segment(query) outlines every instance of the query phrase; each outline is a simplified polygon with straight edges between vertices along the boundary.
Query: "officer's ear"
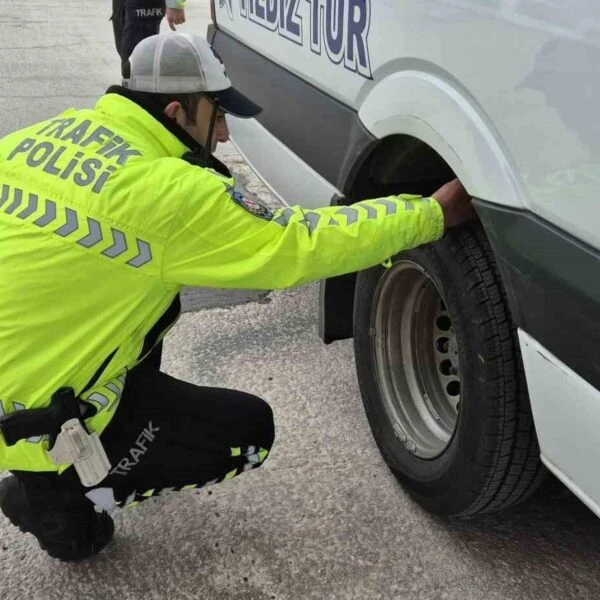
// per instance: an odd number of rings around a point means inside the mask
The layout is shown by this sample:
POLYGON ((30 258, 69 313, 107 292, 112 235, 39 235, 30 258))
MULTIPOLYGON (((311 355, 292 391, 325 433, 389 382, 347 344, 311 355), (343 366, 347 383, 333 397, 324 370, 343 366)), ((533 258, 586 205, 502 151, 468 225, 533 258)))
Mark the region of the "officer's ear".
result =
POLYGON ((167 117, 176 121, 179 122, 179 117, 184 115, 184 111, 182 106, 180 102, 176 101, 172 101, 164 108, 164 112, 167 117))

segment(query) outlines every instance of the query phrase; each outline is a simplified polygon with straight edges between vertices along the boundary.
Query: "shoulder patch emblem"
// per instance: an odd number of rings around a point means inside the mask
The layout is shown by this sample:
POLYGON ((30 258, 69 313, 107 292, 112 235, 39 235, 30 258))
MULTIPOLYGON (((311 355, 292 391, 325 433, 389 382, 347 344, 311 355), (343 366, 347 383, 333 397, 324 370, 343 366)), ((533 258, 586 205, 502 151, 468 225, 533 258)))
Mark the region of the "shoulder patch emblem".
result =
POLYGON ((249 213, 257 217, 267 220, 272 220, 274 216, 273 212, 269 208, 250 198, 240 191, 234 188, 230 187, 227 190, 233 201, 249 213))

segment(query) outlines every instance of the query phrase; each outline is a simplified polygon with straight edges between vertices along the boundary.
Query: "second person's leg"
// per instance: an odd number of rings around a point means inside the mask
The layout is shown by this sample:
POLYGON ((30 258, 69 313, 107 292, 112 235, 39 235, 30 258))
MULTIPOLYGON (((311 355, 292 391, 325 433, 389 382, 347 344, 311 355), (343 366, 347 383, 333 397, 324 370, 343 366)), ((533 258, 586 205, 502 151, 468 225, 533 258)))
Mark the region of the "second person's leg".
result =
POLYGON ((122 60, 122 75, 124 79, 128 79, 130 75, 129 57, 137 44, 144 39, 148 37, 159 33, 161 22, 166 13, 165 0, 123 0, 125 9, 123 30, 121 40, 121 44, 119 52, 122 60))

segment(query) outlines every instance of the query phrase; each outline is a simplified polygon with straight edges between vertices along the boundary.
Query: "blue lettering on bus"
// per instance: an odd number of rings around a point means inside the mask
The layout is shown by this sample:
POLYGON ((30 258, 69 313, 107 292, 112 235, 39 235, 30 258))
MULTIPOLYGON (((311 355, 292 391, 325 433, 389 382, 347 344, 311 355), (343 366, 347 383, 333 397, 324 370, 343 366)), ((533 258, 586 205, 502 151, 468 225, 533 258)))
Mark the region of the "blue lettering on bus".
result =
MULTIPOLYGON (((239 12, 242 17, 279 35, 299 45, 304 45, 304 28, 312 52, 326 56, 329 61, 335 64, 342 64, 345 68, 366 78, 372 78, 368 41, 371 18, 371 0, 239 0, 239 12), (299 11, 302 1, 308 3, 308 17, 305 21, 299 11)), ((232 14, 231 0, 223 0, 222 5, 227 4, 228 11, 232 14)))

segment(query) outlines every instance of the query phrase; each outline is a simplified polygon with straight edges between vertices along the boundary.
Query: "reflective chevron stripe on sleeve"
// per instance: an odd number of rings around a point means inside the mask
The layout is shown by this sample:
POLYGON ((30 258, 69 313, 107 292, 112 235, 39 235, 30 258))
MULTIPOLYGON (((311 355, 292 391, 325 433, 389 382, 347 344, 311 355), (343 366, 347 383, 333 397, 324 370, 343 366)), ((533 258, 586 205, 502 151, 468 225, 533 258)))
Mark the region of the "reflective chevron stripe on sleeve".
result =
MULTIPOLYGON (((283 227, 287 227, 294 216, 303 217, 294 221, 305 226, 311 235, 321 226, 345 226, 349 227, 362 220, 376 219, 380 216, 391 216, 396 214, 399 206, 398 199, 381 198, 357 203, 347 206, 340 206, 333 214, 329 213, 328 219, 322 219, 323 214, 313 211, 306 211, 289 208, 275 210, 273 222, 283 227)), ((411 197, 403 199, 405 211, 415 210, 410 201, 411 197)))

